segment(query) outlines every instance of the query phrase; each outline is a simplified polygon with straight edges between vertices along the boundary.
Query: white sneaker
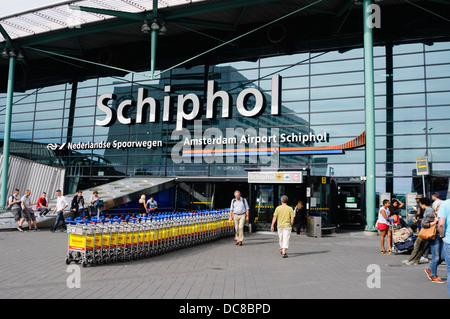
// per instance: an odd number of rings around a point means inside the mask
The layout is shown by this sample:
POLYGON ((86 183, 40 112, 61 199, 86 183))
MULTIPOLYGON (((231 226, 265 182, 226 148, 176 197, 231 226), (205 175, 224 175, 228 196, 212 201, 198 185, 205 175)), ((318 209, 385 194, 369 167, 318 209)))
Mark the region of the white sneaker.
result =
POLYGON ((403 260, 402 263, 408 265, 416 265, 418 264, 411 262, 413 261, 403 260))
POLYGON ((423 257, 421 257, 420 262, 424 263, 428 263, 429 261, 427 258, 423 257))

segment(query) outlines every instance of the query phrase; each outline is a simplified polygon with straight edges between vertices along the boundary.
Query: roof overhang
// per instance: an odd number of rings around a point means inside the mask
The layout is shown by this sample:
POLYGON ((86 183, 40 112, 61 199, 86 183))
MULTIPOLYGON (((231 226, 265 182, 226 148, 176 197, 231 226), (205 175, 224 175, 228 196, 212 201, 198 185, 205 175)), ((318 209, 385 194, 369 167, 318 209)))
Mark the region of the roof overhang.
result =
MULTIPOLYGON (((359 0, 208 0, 198 1, 172 0, 158 1, 158 10, 153 10, 152 1, 134 0, 87 0, 66 2, 0 19, 1 32, 0 50, 11 49, 21 57, 16 68, 15 91, 23 91, 35 88, 105 76, 121 76, 131 72, 148 71, 150 67, 151 45, 151 35, 142 32, 141 28, 145 20, 151 21, 155 18, 166 26, 168 32, 157 37, 156 68, 162 71, 188 59, 182 66, 207 65, 240 60, 254 60, 262 56, 333 50, 345 50, 363 46, 362 7, 359 0), (58 13, 75 11, 75 17, 70 18, 73 24, 62 25, 58 13), (37 22, 44 17, 60 26, 50 29, 45 22, 37 22), (210 50, 221 44, 220 49, 210 50), (240 36, 237 41, 229 41, 240 36), (25 23, 20 26, 18 21, 25 23)), ((374 45, 422 42, 430 45, 435 42, 450 40, 450 18, 444 13, 449 11, 449 2, 445 0, 385 0, 374 3, 381 9, 381 27, 374 29, 374 45)), ((0 58, 0 92, 5 92, 8 72, 8 60, 0 58)))

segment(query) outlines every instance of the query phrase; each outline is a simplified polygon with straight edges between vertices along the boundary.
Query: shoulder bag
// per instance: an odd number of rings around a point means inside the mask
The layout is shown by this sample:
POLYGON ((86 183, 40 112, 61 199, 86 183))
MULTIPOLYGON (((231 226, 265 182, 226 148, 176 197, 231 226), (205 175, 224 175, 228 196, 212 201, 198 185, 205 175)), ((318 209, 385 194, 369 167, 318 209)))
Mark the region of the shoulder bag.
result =
POLYGON ((428 228, 422 228, 418 234, 419 237, 425 240, 434 240, 436 235, 436 224, 432 226, 431 226, 428 228))

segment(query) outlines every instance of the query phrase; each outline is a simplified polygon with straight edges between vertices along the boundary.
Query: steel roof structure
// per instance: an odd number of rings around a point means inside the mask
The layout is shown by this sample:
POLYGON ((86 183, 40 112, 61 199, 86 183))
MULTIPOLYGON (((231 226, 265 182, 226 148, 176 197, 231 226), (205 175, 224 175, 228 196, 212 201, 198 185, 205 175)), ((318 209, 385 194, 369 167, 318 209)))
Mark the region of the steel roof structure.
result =
MULTIPOLYGON (((85 0, 81 1, 65 1, 49 6, 0 18, 0 50, 5 58, 11 53, 18 56, 14 87, 16 92, 96 77, 126 74, 130 71, 137 72, 153 69, 162 70, 179 64, 189 68, 194 65, 211 64, 237 60, 254 59, 260 56, 298 52, 308 52, 362 47, 362 6, 358 0, 155 0, 85 0), (159 25, 158 35, 153 38, 151 28, 154 21, 159 25)), ((447 14, 450 2, 446 0, 386 0, 374 2, 381 8, 381 28, 374 28, 374 46, 386 43, 424 42, 431 43, 448 39, 450 34, 450 18, 447 14)), ((0 92, 6 92, 8 60, 0 57, 0 92)))
MULTIPOLYGON (((88 7, 92 9, 107 10, 132 14, 139 14, 143 15, 153 10, 153 1, 113 0, 93 0, 71 1, 57 2, 53 5, 36 9, 32 9, 24 12, 0 18, 3 26, 11 39, 18 39, 53 31, 61 30, 67 28, 78 28, 86 25, 90 23, 101 22, 115 17, 116 16, 103 13, 85 12, 76 8, 79 7, 88 7)), ((164 0, 157 2, 157 9, 168 8, 172 8, 180 5, 199 2, 204 0, 164 0)), ((0 34, 0 42, 6 40, 4 36, 0 34)))

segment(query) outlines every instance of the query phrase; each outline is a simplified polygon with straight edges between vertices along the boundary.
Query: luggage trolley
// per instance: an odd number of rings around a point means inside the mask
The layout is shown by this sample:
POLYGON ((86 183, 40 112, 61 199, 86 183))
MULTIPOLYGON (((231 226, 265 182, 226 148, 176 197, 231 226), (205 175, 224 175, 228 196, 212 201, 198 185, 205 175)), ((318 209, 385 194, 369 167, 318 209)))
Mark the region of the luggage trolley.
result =
POLYGON ((165 252, 169 252, 173 250, 173 226, 172 213, 171 215, 170 213, 165 215, 165 224, 166 228, 165 237, 166 247, 165 252))
POLYGON ((168 231, 169 245, 169 251, 172 251, 176 249, 175 232, 175 217, 173 213, 169 213, 168 219, 169 233, 168 231))
POLYGON ((113 262, 118 262, 120 258, 119 241, 119 237, 120 225, 121 221, 119 217, 114 217, 114 218, 110 220, 110 224, 108 225, 109 231, 109 238, 110 236, 109 245, 109 260, 113 262))
POLYGON ((223 210, 219 210, 218 212, 220 220, 219 219, 220 231, 220 238, 222 238, 226 237, 226 231, 225 222, 228 216, 227 216, 223 210))
POLYGON ((125 258, 128 260, 133 260, 137 258, 137 241, 136 236, 138 236, 138 228, 136 225, 136 219, 134 218, 130 218, 127 224, 127 230, 126 243, 125 247, 126 249, 126 254, 125 258))
POLYGON ((141 248, 141 251, 142 257, 150 257, 150 225, 149 220, 151 220, 147 217, 142 217, 140 221, 143 234, 143 240, 141 248))
POLYGON ((66 264, 70 264, 72 261, 78 263, 82 263, 83 267, 87 265, 87 249, 86 245, 87 227, 87 221, 84 223, 82 223, 80 218, 77 218, 73 221, 72 218, 68 218, 64 222, 68 224, 67 231, 68 235, 67 252, 65 260, 66 264))
POLYGON ((192 239, 195 245, 197 245, 199 241, 199 233, 200 229, 199 224, 199 215, 198 213, 194 213, 192 217, 193 229, 193 239, 192 239))
POLYGON ((405 227, 399 224, 395 224, 391 223, 389 227, 392 235, 392 246, 391 251, 395 254, 407 253, 413 249, 416 237, 410 227, 405 227))
POLYGON ((153 237, 153 255, 157 255, 162 253, 162 245, 161 241, 162 231, 162 222, 161 217, 157 216, 153 219, 154 236, 153 237))
POLYGON ((186 227, 186 237, 185 235, 186 241, 186 246, 189 247, 194 245, 195 244, 194 239, 193 232, 192 232, 194 221, 192 212, 191 212, 186 215, 185 223, 186 227))
POLYGON ((90 264, 93 265, 98 264, 102 264, 107 261, 106 256, 106 252, 107 248, 105 246, 103 242, 104 227, 102 224, 104 220, 104 217, 97 217, 93 216, 88 225, 88 247, 91 252, 92 250, 92 260, 90 264))
POLYGON ((186 242, 185 239, 185 213, 181 213, 177 215, 178 223, 177 221, 178 227, 178 238, 177 242, 178 248, 182 248, 185 247, 186 242))
POLYGON ((108 263, 112 261, 112 254, 113 256, 112 249, 113 249, 111 244, 112 230, 113 229, 112 225, 107 222, 112 222, 111 220, 107 219, 102 219, 100 224, 99 225, 99 226, 102 230, 102 239, 101 243, 102 243, 101 249, 102 262, 107 264, 108 263))
POLYGON ((173 237, 174 235, 173 243, 174 249, 178 249, 181 247, 180 242, 181 241, 180 236, 181 232, 180 231, 180 216, 179 214, 175 214, 172 216, 173 222, 173 237))
POLYGON ((204 214, 205 232, 205 238, 204 242, 209 242, 211 241, 212 227, 212 217, 210 213, 209 212, 205 212, 202 214, 204 214))
POLYGON ((169 251, 169 226, 169 220, 167 214, 163 214, 162 217, 162 231, 161 235, 162 253, 165 253, 169 251))
POLYGON ((145 246, 144 242, 145 236, 145 224, 142 218, 138 219, 136 219, 135 227, 135 231, 136 231, 133 243, 136 248, 135 254, 135 258, 137 259, 144 258, 145 256, 145 246))
POLYGON ((101 254, 103 263, 116 262, 119 260, 119 229, 120 219, 117 217, 110 219, 101 219, 100 221, 101 223, 97 225, 102 231, 102 249, 101 254))
POLYGON ((68 234, 68 251, 66 257, 66 264, 70 264, 72 261, 80 263, 85 267, 89 265, 93 266, 98 263, 101 264, 103 261, 101 254, 102 242, 101 243, 102 238, 99 234, 101 229, 97 227, 97 220, 89 221, 88 219, 82 220, 79 217, 74 220, 69 218, 64 221, 68 224, 67 232, 68 234))
POLYGON ((154 217, 152 217, 149 221, 150 232, 149 237, 149 246, 150 256, 152 256, 156 255, 156 222, 154 217))
MULTIPOLYGON (((219 209, 178 213, 176 212, 155 214, 151 217, 143 217, 135 218, 128 215, 124 219, 118 218, 93 217, 89 219, 65 219, 68 226, 67 254, 65 260, 67 264, 74 262, 81 263, 84 267, 88 265, 104 264, 112 262, 131 260, 148 257, 178 249, 213 241, 222 238, 234 235, 233 221, 229 221, 229 209, 219 209)), ((393 232, 398 231, 391 226, 393 232)))
POLYGON ((155 233, 153 219, 152 217, 146 217, 148 218, 144 219, 145 223, 146 233, 143 241, 147 243, 147 249, 146 247, 147 253, 145 254, 149 257, 150 257, 154 255, 154 235, 155 233))
POLYGON ((126 244, 128 232, 129 227, 128 226, 127 220, 129 216, 128 216, 124 219, 118 219, 116 226, 117 226, 117 247, 116 252, 118 261, 126 261, 124 260, 128 257, 127 254, 127 248, 126 244))

